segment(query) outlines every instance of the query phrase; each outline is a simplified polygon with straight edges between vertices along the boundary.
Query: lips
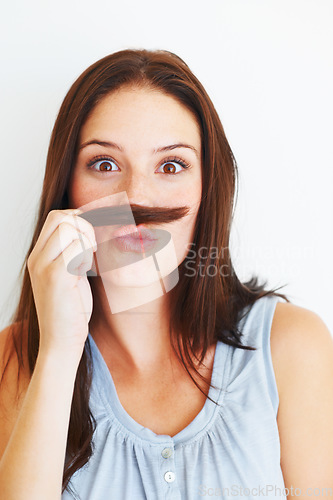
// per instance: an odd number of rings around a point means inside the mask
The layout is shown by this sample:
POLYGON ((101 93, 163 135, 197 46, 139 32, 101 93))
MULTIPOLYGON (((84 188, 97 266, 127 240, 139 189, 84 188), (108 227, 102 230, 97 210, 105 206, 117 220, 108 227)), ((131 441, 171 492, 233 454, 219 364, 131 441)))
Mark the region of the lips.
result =
POLYGON ((123 226, 119 228, 113 232, 112 237, 115 238, 124 237, 130 235, 131 238, 136 239, 140 239, 155 240, 153 232, 143 225, 141 224, 137 226, 132 224, 132 225, 123 226))
POLYGON ((119 250, 126 252, 131 252, 140 253, 146 250, 150 250, 155 245, 156 241, 153 232, 141 224, 137 226, 135 225, 122 226, 120 229, 115 230, 112 236, 113 238, 113 243, 117 246, 119 250))

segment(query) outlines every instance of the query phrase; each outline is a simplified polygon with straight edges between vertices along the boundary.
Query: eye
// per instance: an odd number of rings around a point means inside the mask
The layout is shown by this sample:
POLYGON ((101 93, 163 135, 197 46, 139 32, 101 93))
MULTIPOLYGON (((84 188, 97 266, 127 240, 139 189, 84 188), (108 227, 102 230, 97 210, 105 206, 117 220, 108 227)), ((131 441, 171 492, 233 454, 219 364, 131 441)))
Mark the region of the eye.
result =
POLYGON ((163 169, 161 173, 173 174, 177 174, 181 172, 181 171, 185 169, 190 168, 190 165, 181 159, 177 157, 175 157, 168 159, 164 160, 162 164, 160 165, 159 169, 163 169), (179 166, 183 167, 176 171, 176 167, 181 167, 179 166))
POLYGON ((90 169, 95 170, 101 173, 112 172, 116 170, 112 169, 112 164, 116 165, 114 161, 111 158, 107 157, 94 157, 91 161, 87 163, 87 167, 90 169))

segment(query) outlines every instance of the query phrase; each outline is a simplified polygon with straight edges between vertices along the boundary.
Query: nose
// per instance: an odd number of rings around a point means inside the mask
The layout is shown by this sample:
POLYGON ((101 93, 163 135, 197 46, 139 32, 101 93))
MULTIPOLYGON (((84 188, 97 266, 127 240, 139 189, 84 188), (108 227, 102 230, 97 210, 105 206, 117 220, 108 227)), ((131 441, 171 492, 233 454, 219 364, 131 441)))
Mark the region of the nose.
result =
POLYGON ((151 182, 144 173, 140 172, 130 172, 122 182, 121 191, 125 191, 127 195, 130 204, 134 204, 146 206, 153 206, 153 187, 151 182))

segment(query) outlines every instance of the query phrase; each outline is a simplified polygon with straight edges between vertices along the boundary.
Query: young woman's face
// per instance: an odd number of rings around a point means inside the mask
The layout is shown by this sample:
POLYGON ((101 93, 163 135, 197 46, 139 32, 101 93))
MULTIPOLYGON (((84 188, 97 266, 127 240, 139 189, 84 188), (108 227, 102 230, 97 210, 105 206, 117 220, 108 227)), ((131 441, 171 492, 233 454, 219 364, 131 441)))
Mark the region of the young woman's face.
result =
POLYGON ((156 90, 123 87, 105 97, 94 109, 80 131, 78 153, 69 185, 68 192, 70 208, 78 208, 86 204, 107 196, 125 191, 130 203, 152 207, 172 207, 187 206, 191 208, 187 216, 171 223, 160 224, 156 227, 169 231, 175 247, 178 265, 183 261, 193 240, 195 222, 201 199, 202 186, 200 129, 193 114, 174 98, 156 90), (91 144, 80 147, 93 140, 110 143, 110 145, 91 144))

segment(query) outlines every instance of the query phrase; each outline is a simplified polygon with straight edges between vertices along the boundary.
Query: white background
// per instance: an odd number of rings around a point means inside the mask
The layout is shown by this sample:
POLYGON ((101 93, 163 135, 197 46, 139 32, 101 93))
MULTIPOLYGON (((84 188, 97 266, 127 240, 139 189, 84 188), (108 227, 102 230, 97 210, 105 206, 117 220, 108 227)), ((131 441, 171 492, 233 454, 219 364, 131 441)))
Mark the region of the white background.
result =
POLYGON ((18 290, 18 273, 31 239, 42 183, 50 134, 61 103, 71 84, 88 66, 111 52, 126 48, 168 49, 183 58, 206 88, 216 107, 239 166, 240 176, 239 192, 232 236, 232 250, 236 270, 243 281, 255 273, 271 287, 286 284, 282 291, 296 304, 317 312, 333 333, 332 283, 333 279, 333 190, 332 91, 333 87, 332 54, 333 1, 327 0, 210 0, 205 2, 173 0, 162 2, 144 0, 115 2, 110 1, 62 0, 56 2, 12 0, 3 5, 1 18, 1 132, 1 187, 0 210, 1 251, 0 328, 4 327, 13 309, 18 290))

